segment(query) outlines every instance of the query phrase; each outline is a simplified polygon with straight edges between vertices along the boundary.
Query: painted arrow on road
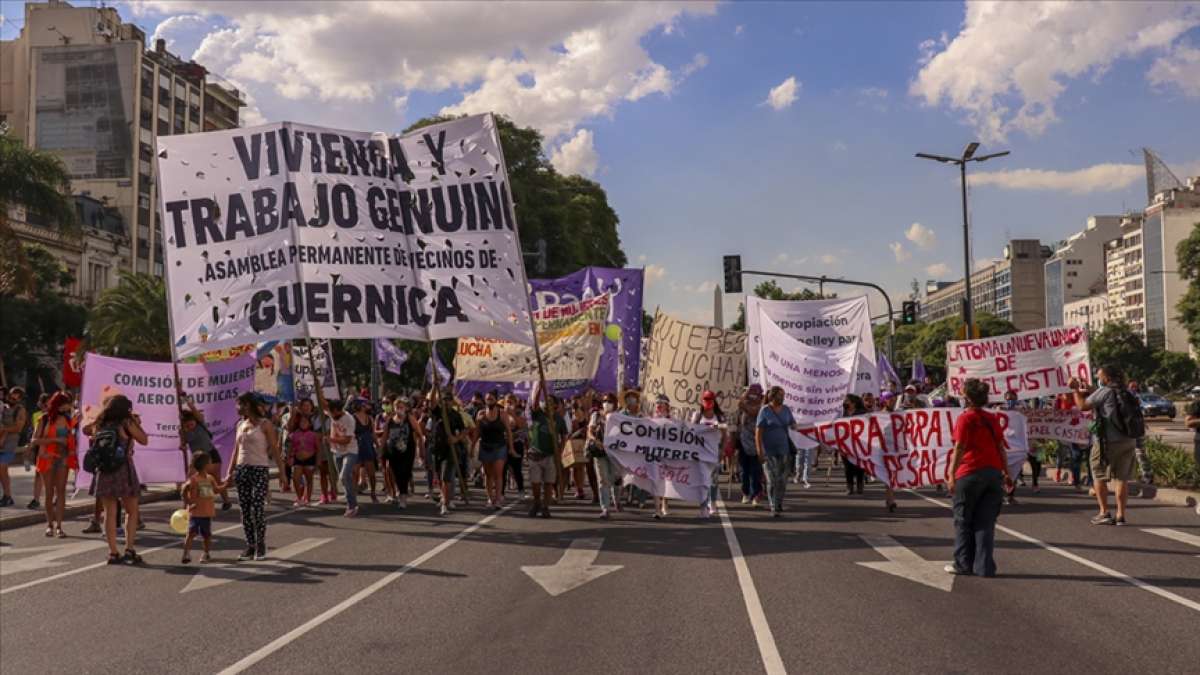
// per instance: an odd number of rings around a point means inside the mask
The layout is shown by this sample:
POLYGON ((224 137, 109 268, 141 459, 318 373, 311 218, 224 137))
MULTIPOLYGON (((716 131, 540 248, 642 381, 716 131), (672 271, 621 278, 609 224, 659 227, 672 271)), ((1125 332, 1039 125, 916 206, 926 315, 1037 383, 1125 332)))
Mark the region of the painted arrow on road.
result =
POLYGON ((1200 536, 1195 535, 1168 528, 1143 528, 1142 531, 1179 542, 1200 548, 1200 536))
POLYGON ((952 590, 955 577, 943 570, 948 561, 928 561, 887 535, 861 534, 861 538, 887 560, 886 562, 858 562, 857 564, 948 592, 952 590))
POLYGON ((248 561, 232 563, 206 564, 199 568, 186 587, 181 590, 180 594, 211 588, 265 574, 298 566, 288 560, 334 540, 330 538, 307 538, 270 552, 270 558, 262 561, 248 561))
POLYGON ((108 546, 104 541, 89 540, 64 544, 13 549, 9 548, 0 549, 0 576, 61 566, 67 563, 57 560, 108 546), (35 552, 38 554, 13 560, 10 555, 22 555, 35 552))
POLYGON ((557 596, 579 587, 606 574, 622 569, 623 565, 595 565, 604 538, 582 538, 573 540, 559 561, 553 565, 531 566, 522 566, 521 570, 552 596, 557 596))

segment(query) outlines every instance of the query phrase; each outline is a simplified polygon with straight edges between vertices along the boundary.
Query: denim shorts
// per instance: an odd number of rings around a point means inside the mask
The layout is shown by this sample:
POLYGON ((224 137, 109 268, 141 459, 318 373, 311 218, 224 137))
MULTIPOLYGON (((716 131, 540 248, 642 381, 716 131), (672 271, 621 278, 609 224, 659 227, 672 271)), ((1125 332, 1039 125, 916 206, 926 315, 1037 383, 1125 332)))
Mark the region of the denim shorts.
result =
POLYGON ((189 518, 188 533, 193 536, 198 535, 207 538, 211 538, 211 517, 199 517, 193 516, 189 518))
POLYGON ((479 452, 479 461, 486 464, 503 461, 507 458, 508 452, 506 444, 490 448, 481 445, 479 452))
POLYGON ((10 465, 15 463, 16 457, 16 451, 6 451, 4 452, 0 452, 0 465, 10 465))

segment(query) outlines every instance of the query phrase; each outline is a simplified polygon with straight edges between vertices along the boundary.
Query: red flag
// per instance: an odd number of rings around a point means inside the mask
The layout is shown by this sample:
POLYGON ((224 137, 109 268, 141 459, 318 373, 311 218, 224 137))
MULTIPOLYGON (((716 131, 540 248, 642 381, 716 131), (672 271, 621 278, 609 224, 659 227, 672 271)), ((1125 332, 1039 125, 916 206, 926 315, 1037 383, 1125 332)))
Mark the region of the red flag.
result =
POLYGON ((62 377, 65 388, 79 388, 82 383, 83 354, 79 352, 83 344, 81 338, 69 337, 65 341, 63 355, 63 364, 62 377))

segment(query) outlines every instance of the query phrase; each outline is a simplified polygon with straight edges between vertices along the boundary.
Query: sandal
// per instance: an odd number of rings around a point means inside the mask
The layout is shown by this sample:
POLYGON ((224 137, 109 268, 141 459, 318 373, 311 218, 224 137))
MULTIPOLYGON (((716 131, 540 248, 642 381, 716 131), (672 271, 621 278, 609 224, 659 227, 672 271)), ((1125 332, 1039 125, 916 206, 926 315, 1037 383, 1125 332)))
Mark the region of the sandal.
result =
POLYGON ((52 527, 47 527, 44 533, 44 537, 50 538, 54 536, 54 532, 52 527))
POLYGON ((107 560, 107 565, 114 565, 122 563, 122 556, 118 553, 110 553, 107 560))
POLYGON ((134 565, 139 565, 144 564, 144 561, 138 553, 132 549, 126 549, 123 558, 124 562, 134 565))
POLYGON ((57 527, 55 536, 60 539, 64 539, 67 538, 67 535, 61 527, 57 527))

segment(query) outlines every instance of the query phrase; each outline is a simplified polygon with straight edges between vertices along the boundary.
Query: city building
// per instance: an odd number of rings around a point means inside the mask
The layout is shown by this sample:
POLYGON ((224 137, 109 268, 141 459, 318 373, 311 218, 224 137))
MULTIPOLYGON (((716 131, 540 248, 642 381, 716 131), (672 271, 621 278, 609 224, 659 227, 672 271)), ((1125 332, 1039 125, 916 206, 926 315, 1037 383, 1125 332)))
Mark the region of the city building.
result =
POLYGON ((57 228, 52 228, 36 213, 19 206, 11 206, 8 211, 8 222, 22 241, 44 247, 75 279, 67 294, 74 301, 83 304, 92 304, 101 292, 117 283, 117 270, 129 265, 128 235, 121 215, 117 209, 87 195, 76 195, 74 199, 80 226, 79 237, 63 236, 57 228))
POLYGON ((1065 311, 1066 305, 1089 297, 1106 286, 1105 244, 1119 235, 1121 231, 1121 216, 1102 215, 1089 217, 1084 230, 1076 233, 1055 247, 1054 253, 1045 263, 1045 286, 1046 326, 1068 325, 1065 321, 1065 311))
POLYGON ((1085 297, 1067 302, 1063 309, 1063 325, 1068 327, 1077 326, 1086 328, 1090 335, 1100 331, 1109 319, 1108 309, 1109 305, 1107 292, 1085 297))
POLYGON ((1139 273, 1131 275, 1127 269, 1127 289, 1130 281, 1139 280, 1144 290, 1144 336, 1148 346, 1183 353, 1189 353, 1188 333, 1177 317, 1177 305, 1187 290, 1188 282, 1179 273, 1177 250, 1178 244, 1192 233, 1200 221, 1200 176, 1188 179, 1183 187, 1175 187, 1158 193, 1145 211, 1141 229, 1141 261, 1139 273))
POLYGON ((1121 234, 1105 244, 1106 280, 1108 320, 1130 323, 1141 336, 1145 333, 1145 310, 1143 282, 1141 277, 1142 261, 1141 255, 1143 214, 1137 213, 1124 216, 1120 223, 1121 234))
MULTIPOLYGON (((1004 249, 1003 258, 975 270, 971 276, 973 308, 975 312, 986 312, 1011 322, 1021 331, 1046 327, 1045 290, 1045 260, 1052 255, 1052 250, 1035 239, 1017 239, 1009 242, 1004 249)), ((964 282, 960 280, 946 284, 939 282, 928 284, 925 300, 919 309, 922 321, 933 321, 952 316, 961 317, 965 293, 964 282)))
POLYGON ((18 38, 0 42, 0 123, 7 125, 9 133, 38 149, 55 153, 64 160, 72 179, 72 188, 117 209, 128 228, 129 269, 162 275, 161 227, 155 185, 154 150, 158 136, 238 127, 239 110, 245 104, 239 91, 218 78, 211 77, 203 66, 185 61, 168 52, 160 39, 151 51, 145 48, 145 33, 135 25, 123 22, 115 9, 107 7, 75 7, 62 0, 26 3, 25 20, 18 38))

